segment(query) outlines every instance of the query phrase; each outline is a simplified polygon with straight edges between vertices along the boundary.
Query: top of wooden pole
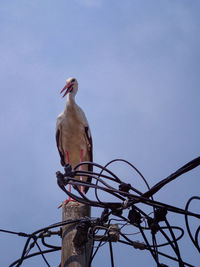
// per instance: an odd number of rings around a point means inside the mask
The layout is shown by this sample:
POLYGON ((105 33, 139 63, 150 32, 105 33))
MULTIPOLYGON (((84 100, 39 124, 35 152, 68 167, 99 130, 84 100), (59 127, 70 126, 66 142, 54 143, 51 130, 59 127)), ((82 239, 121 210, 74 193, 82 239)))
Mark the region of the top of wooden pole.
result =
MULTIPOLYGON (((86 267, 88 263, 90 257, 91 249, 91 241, 89 242, 84 242, 88 240, 83 240, 83 235, 80 236, 76 229, 77 225, 77 223, 72 223, 62 227, 62 250, 61 263, 61 267, 86 267)), ((82 219, 86 217, 90 217, 90 206, 82 204, 77 202, 72 202, 72 201, 62 206, 62 217, 63 221, 67 220, 82 219)))

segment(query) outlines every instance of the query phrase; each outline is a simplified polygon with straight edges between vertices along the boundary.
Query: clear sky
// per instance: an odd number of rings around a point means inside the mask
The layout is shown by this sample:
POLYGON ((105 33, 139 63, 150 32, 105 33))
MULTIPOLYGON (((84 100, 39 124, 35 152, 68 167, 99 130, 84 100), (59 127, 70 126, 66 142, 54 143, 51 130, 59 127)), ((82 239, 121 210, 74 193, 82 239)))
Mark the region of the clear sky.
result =
MULTIPOLYGON (((64 200, 65 196, 57 186, 55 172, 61 169, 55 142, 55 124, 57 116, 64 108, 66 99, 62 99, 59 94, 67 78, 73 76, 77 78, 79 83, 79 91, 77 95, 77 102, 85 111, 92 131, 94 146, 94 161, 102 165, 115 158, 124 158, 135 164, 148 180, 150 187, 186 163, 199 155, 200 145, 199 141, 200 131, 199 119, 200 113, 200 33, 200 0, 62 0, 57 1, 47 0, 19 0, 1 1, 0 5, 0 123, 1 127, 0 136, 1 181, 0 194, 0 228, 16 231, 31 232, 61 220, 61 210, 57 210, 57 206, 64 200)), ((183 208, 190 196, 199 195, 199 169, 197 168, 169 185, 155 196, 157 200, 183 208)), ((155 264, 149 253, 132 249, 116 244, 114 248, 115 262, 116 267, 122 266, 153 267, 155 264)), ((0 234, 0 245, 1 249, 0 266, 7 266, 21 255, 24 242, 24 238, 0 234)), ((199 257, 186 233, 186 238, 182 241, 183 259, 197 267, 199 261, 199 257)), ((94 260, 94 267, 109 266, 108 247, 104 246, 94 260)), ((115 171, 120 173, 124 182, 131 182, 135 187, 133 175, 125 166, 116 166, 115 171)), ((46 266, 39 256, 28 261, 22 266, 46 266)), ((169 214, 168 219, 176 225, 184 225, 184 217, 169 214)), ((46 256, 52 266, 58 266, 60 259, 60 253, 46 256)), ((178 265, 163 259, 170 267, 178 265)), ((98 217, 101 211, 94 209, 93 214, 98 217)))

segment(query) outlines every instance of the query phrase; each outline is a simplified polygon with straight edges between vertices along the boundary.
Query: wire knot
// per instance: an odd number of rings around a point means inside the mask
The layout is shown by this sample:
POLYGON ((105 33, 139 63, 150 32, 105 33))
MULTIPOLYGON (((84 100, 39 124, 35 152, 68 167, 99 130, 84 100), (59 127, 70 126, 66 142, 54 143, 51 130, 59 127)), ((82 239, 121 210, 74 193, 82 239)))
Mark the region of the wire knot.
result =
POLYGON ((153 218, 149 217, 148 216, 147 220, 149 227, 151 230, 152 234, 156 234, 157 233, 159 229, 159 225, 158 224, 153 218))
POLYGON ((109 209, 107 208, 105 208, 102 213, 100 219, 100 220, 102 223, 106 223, 108 221, 109 215, 109 209))
POLYGON ((167 209, 165 208, 157 208, 156 210, 155 208, 155 213, 154 220, 157 222, 164 221, 166 219, 167 209))
POLYGON ((131 184, 129 184, 122 182, 119 186, 119 190, 124 192, 128 193, 131 188, 131 184))
POLYGON ((132 207, 133 208, 129 211, 128 218, 130 221, 130 223, 134 224, 135 226, 139 226, 142 221, 141 218, 141 214, 132 207))
POLYGON ((66 164, 64 167, 64 172, 65 170, 64 177, 69 177, 74 178, 74 171, 72 170, 72 166, 70 164, 66 164))
POLYGON ((76 234, 73 240, 74 245, 78 253, 79 249, 81 253, 81 248, 88 240, 88 230, 91 225, 91 224, 90 220, 86 220, 88 221, 82 221, 76 226, 76 230, 77 230, 76 234))

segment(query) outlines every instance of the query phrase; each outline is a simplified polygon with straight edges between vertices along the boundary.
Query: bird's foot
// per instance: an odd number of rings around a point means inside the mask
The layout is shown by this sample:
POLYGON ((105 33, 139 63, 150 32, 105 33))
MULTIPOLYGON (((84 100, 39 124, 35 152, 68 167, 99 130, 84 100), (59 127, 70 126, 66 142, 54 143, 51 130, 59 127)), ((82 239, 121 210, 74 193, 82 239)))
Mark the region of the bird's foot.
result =
POLYGON ((62 204, 58 206, 58 209, 62 207, 64 205, 66 205, 70 202, 74 202, 76 207, 77 206, 80 204, 75 200, 70 198, 69 198, 65 200, 62 204))

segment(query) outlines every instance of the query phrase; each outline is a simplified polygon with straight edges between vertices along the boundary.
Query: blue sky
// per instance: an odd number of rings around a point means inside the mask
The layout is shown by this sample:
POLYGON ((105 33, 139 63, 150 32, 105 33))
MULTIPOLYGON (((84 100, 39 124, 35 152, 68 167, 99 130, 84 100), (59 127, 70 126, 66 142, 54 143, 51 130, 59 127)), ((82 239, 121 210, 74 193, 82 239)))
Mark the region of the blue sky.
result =
MULTIPOLYGON (((199 16, 200 2, 196 0, 147 0, 126 0, 122 1, 104 0, 82 0, 38 1, 12 0, 14 1, 1 1, 0 10, 0 101, 1 147, 0 151, 1 167, 0 208, 1 212, 0 227, 16 231, 32 232, 40 228, 61 220, 61 211, 56 208, 65 197, 56 185, 55 172, 61 170, 55 142, 55 124, 57 116, 64 108, 66 99, 62 99, 59 94, 65 83, 66 77, 75 76, 79 82, 79 91, 77 95, 77 103, 84 109, 91 127, 94 144, 94 161, 102 165, 115 158, 124 158, 136 165, 148 180, 150 187, 181 166, 199 155, 199 144, 200 128, 199 124, 200 80, 199 76, 200 62, 200 20, 199 16)), ((156 199, 183 208, 189 197, 199 194, 199 169, 195 169, 156 194, 156 199)), ((137 262, 136 266, 156 266, 148 253, 135 250, 116 244, 114 252, 117 266, 130 265, 133 261, 137 262)), ((25 241, 21 238, 0 234, 1 255, 0 260, 2 266, 7 266, 20 256, 25 241)), ((197 267, 200 258, 186 235, 181 246, 184 252, 184 259, 197 267)), ((104 246, 95 259, 94 266, 108 266, 108 247, 104 246)), ((132 172, 124 166, 117 166, 113 169, 122 176, 124 181, 130 182, 135 186, 132 172)), ((46 266, 39 257, 26 262, 23 266, 46 266)), ((53 266, 58 266, 60 259, 58 253, 47 257, 53 266)), ((184 224, 184 218, 180 216, 168 216, 175 225, 184 224)), ((94 216, 99 216, 100 210, 93 209, 94 216)), ((176 264, 162 260, 171 267, 176 264)), ((144 190, 139 180, 137 186, 144 190)))

